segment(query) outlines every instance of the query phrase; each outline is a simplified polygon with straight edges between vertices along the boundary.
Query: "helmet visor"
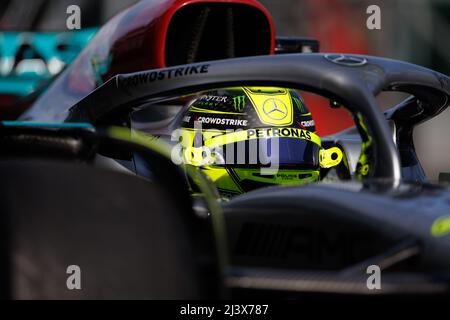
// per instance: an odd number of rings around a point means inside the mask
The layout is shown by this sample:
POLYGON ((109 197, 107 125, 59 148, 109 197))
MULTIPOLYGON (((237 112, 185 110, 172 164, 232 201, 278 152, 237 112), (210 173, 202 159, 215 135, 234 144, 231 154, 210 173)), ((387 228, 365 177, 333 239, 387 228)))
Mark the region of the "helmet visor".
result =
POLYGON ((238 167, 268 167, 276 165, 280 168, 293 169, 317 169, 319 166, 319 151, 320 147, 315 143, 304 139, 294 138, 281 138, 263 138, 246 140, 227 144, 215 149, 213 152, 215 156, 216 164, 238 167))

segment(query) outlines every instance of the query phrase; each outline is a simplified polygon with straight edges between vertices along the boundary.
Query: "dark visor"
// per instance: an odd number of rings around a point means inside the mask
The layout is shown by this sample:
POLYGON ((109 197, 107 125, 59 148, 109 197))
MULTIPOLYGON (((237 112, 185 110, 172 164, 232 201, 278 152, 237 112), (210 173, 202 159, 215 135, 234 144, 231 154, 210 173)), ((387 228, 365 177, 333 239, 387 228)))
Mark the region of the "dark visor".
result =
POLYGON ((279 138, 266 138, 252 139, 224 145, 222 148, 222 157, 226 165, 238 167, 261 167, 270 166, 270 164, 276 162, 280 168, 305 169, 317 169, 319 166, 318 156, 319 152, 319 146, 311 141, 298 138, 292 138, 283 137, 279 138))

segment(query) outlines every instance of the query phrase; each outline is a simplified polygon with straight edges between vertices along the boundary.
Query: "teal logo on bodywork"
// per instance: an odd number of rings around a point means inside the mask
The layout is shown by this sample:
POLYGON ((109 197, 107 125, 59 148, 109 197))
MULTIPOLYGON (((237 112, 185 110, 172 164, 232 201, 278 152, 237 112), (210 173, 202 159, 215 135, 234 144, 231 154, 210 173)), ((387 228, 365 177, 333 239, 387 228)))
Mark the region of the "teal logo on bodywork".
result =
POLYGON ((28 95, 35 90, 41 81, 50 79, 61 72, 65 66, 71 63, 92 38, 97 31, 97 28, 84 29, 84 30, 68 32, 4 32, 0 33, 0 94, 8 94, 20 96, 28 95))

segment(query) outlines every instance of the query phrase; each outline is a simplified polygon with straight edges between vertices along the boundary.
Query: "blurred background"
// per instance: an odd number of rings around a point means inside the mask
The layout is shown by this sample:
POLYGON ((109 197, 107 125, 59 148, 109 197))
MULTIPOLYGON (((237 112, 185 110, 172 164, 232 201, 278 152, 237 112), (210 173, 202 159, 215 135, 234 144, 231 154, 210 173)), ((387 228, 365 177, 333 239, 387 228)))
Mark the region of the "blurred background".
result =
MULTIPOLYGON (((319 39, 322 52, 354 53, 376 55, 407 61, 431 68, 446 74, 450 74, 450 42, 447 38, 450 32, 450 0, 288 0, 259 0, 272 14, 278 35, 307 36, 319 39), (369 16, 366 12, 367 6, 376 4, 381 8, 381 30, 367 30, 366 21, 369 16)), ((1 0, 0 5, 0 30, 19 31, 65 31, 66 15, 62 14, 68 5, 75 4, 82 8, 82 29, 95 30, 120 10, 136 2, 135 0, 33 0, 1 0)), ((414 134, 415 144, 428 176, 432 180, 437 180, 439 172, 450 172, 450 125, 450 109, 436 118, 418 127, 414 134)), ((386 96, 380 99, 383 109, 391 105, 399 98, 386 96)), ((7 60, 3 59, 0 63, 0 75, 5 76, 9 72, 7 60)), ((4 42, 2 48, 0 31, 0 52, 4 57, 7 47, 4 42)), ((35 88, 31 86, 23 94, 27 94, 35 88)), ((62 63, 70 63, 70 57, 62 63)), ((81 50, 84 43, 74 52, 81 50)), ((90 35, 85 35, 87 43, 90 35)))
POLYGON ((1 119, 13 120, 31 105, 34 98, 44 91, 51 82, 66 66, 70 64, 89 42, 101 26, 118 12, 136 2, 128 0, 115 1, 111 0, 36 0, 32 1, 24 0, 0 0, 0 107, 1 119), (69 5, 78 5, 81 10, 81 30, 68 31, 66 24, 68 16, 66 12, 69 5))
MULTIPOLYGON (((450 34, 450 0, 386 0, 382 1, 370 0, 261 0, 271 13, 274 19, 278 35, 293 35, 314 37, 320 40, 322 52, 354 53, 367 54, 387 57, 407 61, 437 70, 442 73, 450 75, 450 42, 447 38, 450 34), (366 10, 369 5, 378 5, 381 10, 381 30, 367 30, 366 25, 367 16, 366 10)), ((450 172, 450 108, 439 116, 428 122, 417 127, 414 133, 414 140, 419 157, 430 180, 437 180, 440 172, 450 172)), ((386 96, 381 99, 381 103, 385 108, 395 101, 397 97, 390 98, 386 96)))
POLYGON ((67 15, 65 14, 68 6, 72 5, 76 5, 80 7, 82 11, 82 28, 88 28, 97 27, 103 24, 114 15, 123 9, 139 1, 134 0, 37 0, 29 1, 25 0, 2 0, 0 3, 0 30, 23 31, 65 31, 67 15))

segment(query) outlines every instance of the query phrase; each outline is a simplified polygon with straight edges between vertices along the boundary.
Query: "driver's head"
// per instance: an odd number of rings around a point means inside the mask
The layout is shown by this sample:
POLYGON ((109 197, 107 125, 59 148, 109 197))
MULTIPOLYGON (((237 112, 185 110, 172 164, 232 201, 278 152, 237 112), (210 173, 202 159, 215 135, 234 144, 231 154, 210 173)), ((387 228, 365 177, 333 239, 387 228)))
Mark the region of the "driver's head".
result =
POLYGON ((231 195, 243 193, 263 186, 289 184, 301 184, 318 181, 320 177, 320 168, 334 166, 340 162, 342 155, 339 150, 324 150, 321 146, 321 138, 316 134, 314 121, 303 100, 298 93, 290 89, 270 87, 239 87, 210 91, 199 96, 190 103, 182 119, 181 130, 184 160, 190 165, 198 166, 212 179, 223 194, 231 195))

